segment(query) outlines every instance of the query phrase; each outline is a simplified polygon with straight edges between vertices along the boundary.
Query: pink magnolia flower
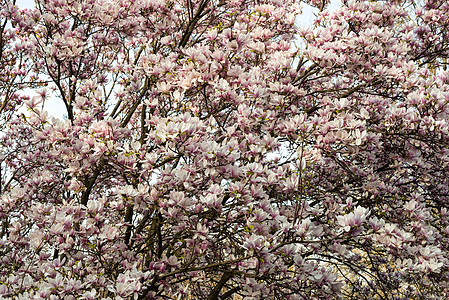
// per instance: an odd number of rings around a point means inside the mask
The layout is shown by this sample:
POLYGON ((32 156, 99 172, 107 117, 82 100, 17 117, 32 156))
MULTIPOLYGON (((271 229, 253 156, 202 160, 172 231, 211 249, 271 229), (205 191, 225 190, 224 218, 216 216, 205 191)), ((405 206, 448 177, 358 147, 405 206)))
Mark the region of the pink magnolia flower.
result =
POLYGON ((370 213, 369 210, 363 207, 359 206, 357 206, 354 211, 354 212, 349 213, 342 216, 337 216, 337 220, 339 225, 342 226, 345 231, 350 231, 351 229, 360 227, 366 220, 370 213))

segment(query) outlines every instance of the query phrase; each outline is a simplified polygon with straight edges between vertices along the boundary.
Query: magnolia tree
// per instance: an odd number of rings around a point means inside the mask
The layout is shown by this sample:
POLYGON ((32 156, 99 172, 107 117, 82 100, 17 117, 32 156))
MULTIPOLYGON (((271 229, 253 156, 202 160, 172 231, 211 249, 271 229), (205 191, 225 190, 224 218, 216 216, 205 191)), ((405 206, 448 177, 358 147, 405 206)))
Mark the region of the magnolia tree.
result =
POLYGON ((328 11, 326 1, 266 0, 37 0, 33 9, 22 9, 11 0, 1 0, 0 27, 0 194, 0 294, 3 298, 28 299, 441 299, 449 297, 449 75, 445 68, 449 50, 449 6, 446 0, 397 0, 344 2, 338 10, 328 11), (315 6, 319 12, 313 25, 303 29, 295 26, 305 4, 315 6), (65 106, 65 119, 56 119, 44 110, 57 100, 65 106))

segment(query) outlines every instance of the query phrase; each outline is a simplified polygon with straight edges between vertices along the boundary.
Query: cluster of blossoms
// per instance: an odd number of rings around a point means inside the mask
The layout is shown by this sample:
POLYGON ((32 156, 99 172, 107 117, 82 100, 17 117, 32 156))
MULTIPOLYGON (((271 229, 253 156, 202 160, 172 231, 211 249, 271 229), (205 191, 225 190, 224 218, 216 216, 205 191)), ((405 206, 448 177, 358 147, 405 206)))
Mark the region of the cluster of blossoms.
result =
POLYGON ((328 1, 266 0, 175 0, 36 0, 34 9, 19 9, 12 0, 0 0, 0 298, 29 299, 352 299, 441 299, 449 296, 449 73, 446 69, 449 52, 449 4, 444 0, 344 1, 338 10, 327 11, 328 1), (304 5, 314 5, 319 12, 313 26, 298 29, 294 24, 304 5), (65 119, 53 118, 46 110, 50 101, 59 101, 65 106, 65 119))

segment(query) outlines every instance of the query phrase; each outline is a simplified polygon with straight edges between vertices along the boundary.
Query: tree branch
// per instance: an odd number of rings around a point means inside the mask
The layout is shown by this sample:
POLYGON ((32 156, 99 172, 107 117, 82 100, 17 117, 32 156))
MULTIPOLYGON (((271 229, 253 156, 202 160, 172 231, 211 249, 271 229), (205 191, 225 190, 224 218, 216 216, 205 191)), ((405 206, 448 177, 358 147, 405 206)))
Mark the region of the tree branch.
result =
POLYGON ((211 292, 208 297, 207 300, 218 300, 219 298, 219 294, 221 290, 228 280, 232 277, 232 273, 231 272, 227 272, 225 271, 222 276, 220 280, 215 287, 211 292))

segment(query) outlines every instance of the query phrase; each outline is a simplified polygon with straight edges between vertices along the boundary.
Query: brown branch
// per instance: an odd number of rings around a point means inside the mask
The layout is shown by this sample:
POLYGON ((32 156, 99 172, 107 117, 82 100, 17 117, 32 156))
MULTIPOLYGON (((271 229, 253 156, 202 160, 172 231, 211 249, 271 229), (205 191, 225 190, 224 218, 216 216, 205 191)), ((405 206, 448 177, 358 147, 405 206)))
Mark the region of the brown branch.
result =
POLYGON ((164 279, 183 272, 188 272, 205 270, 221 266, 229 265, 230 264, 235 263, 251 258, 250 256, 246 256, 246 257, 239 258, 227 261, 220 262, 208 265, 190 268, 182 268, 160 276, 159 275, 159 279, 164 279))
MULTIPOLYGON (((198 23, 202 16, 204 16, 204 8, 205 10, 207 4, 207 0, 202 0, 198 7, 197 11, 194 17, 190 21, 180 41, 178 46, 181 48, 186 46, 188 41, 189 40, 191 35, 196 27, 197 23, 198 23)), ((208 12, 207 10, 206 13, 208 12)))
POLYGON ((218 300, 219 298, 219 294, 221 290, 228 280, 233 276, 231 272, 227 272, 225 271, 222 276, 220 280, 211 292, 208 297, 207 300, 218 300))
POLYGON ((149 79, 147 78, 146 77, 144 85, 138 98, 135 102, 126 116, 121 125, 121 127, 126 127, 130 120, 132 116, 137 109, 145 95, 148 90, 149 86, 149 79))
POLYGON ((235 287, 230 290, 226 292, 221 296, 220 295, 220 299, 225 300, 223 299, 227 299, 227 298, 232 296, 232 294, 233 294, 241 289, 240 287, 235 287))
POLYGON ((100 162, 94 173, 92 177, 86 179, 85 183, 84 184, 86 188, 83 192, 81 198, 80 203, 83 205, 87 205, 88 199, 94 185, 101 171, 105 164, 106 163, 104 157, 100 162))
POLYGON ((125 212, 125 216, 124 220, 126 224, 127 222, 127 226, 125 234, 125 244, 128 245, 131 237, 132 226, 131 221, 132 223, 133 211, 133 206, 131 203, 127 208, 125 212))

